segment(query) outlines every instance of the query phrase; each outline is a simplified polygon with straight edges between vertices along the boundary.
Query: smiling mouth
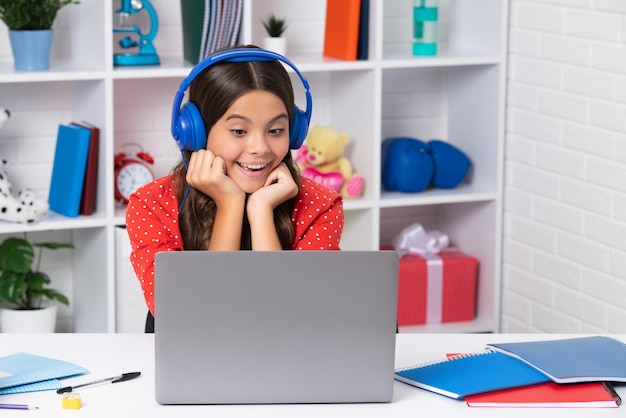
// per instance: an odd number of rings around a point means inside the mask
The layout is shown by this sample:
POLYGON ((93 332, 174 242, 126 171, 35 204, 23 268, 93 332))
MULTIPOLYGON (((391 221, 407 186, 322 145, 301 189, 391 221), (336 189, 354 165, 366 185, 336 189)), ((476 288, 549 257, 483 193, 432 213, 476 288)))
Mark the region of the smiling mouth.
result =
POLYGON ((256 171, 258 171, 264 169, 266 166, 267 168, 267 164, 252 164, 250 165, 242 163, 237 163, 239 166, 247 170, 256 171))

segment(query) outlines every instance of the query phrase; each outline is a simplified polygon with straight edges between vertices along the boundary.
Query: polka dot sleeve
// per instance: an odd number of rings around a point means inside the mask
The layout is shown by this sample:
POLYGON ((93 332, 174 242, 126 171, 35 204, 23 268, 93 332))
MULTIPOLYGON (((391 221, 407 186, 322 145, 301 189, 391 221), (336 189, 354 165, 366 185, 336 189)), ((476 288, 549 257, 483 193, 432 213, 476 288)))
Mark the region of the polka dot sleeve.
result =
POLYGON ((176 197, 171 185, 171 177, 168 176, 157 180, 140 188, 131 196, 126 211, 126 224, 131 246, 130 262, 140 282, 146 304, 154 315, 154 257, 157 252, 166 251, 183 250, 178 223, 178 210, 176 197))
POLYGON ((344 217, 342 196, 332 190, 309 179, 303 178, 299 194, 294 209, 292 219, 295 229, 294 250, 340 250, 340 241, 344 224, 344 217))

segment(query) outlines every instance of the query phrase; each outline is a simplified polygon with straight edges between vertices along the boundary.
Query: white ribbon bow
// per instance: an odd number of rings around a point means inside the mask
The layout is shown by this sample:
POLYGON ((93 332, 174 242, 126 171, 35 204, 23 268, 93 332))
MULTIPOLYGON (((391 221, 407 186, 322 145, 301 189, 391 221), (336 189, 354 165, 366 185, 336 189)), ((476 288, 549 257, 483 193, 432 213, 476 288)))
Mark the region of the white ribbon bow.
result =
POLYGON ((411 253, 420 255, 433 254, 437 254, 444 249, 448 247, 449 243, 449 239, 447 235, 435 230, 427 231, 418 223, 413 223, 401 231, 394 239, 392 243, 395 250, 400 258, 407 254, 411 253))

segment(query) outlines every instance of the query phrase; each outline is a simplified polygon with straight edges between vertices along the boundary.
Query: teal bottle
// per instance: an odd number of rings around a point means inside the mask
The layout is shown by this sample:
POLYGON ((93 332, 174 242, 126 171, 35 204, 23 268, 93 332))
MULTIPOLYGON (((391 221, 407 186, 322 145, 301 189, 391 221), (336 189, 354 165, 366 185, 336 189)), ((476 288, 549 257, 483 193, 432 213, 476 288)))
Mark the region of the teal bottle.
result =
POLYGON ((422 56, 437 55, 438 27, 438 0, 413 0, 413 55, 418 56, 422 56))

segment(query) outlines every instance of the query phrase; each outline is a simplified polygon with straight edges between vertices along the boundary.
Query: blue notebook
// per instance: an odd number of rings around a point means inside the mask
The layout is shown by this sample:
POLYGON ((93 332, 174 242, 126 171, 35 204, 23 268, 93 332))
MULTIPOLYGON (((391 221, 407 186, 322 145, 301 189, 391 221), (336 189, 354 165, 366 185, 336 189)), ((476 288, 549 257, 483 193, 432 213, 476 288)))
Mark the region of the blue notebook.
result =
POLYGON ((499 351, 511 357, 525 362, 544 374, 556 383, 567 383, 599 381, 626 382, 626 343, 613 338, 604 336, 593 336, 542 341, 488 344, 488 348, 499 351))
POLYGON ((53 165, 48 203, 51 210, 70 217, 78 217, 83 189, 91 133, 90 129, 73 125, 59 125, 53 165))
POLYGON ((11 355, 0 357, 0 372, 2 373, 0 379, 0 390, 4 393, 17 393, 27 391, 34 391, 52 389, 60 384, 54 380, 66 377, 83 374, 88 372, 88 370, 78 365, 57 359, 25 353, 16 353, 11 355))
POLYGON ((546 376, 523 362, 501 353, 492 351, 487 351, 479 353, 470 354, 407 368, 395 370, 395 379, 399 381, 455 399, 461 399, 471 395, 499 390, 532 385, 551 381, 546 376))

